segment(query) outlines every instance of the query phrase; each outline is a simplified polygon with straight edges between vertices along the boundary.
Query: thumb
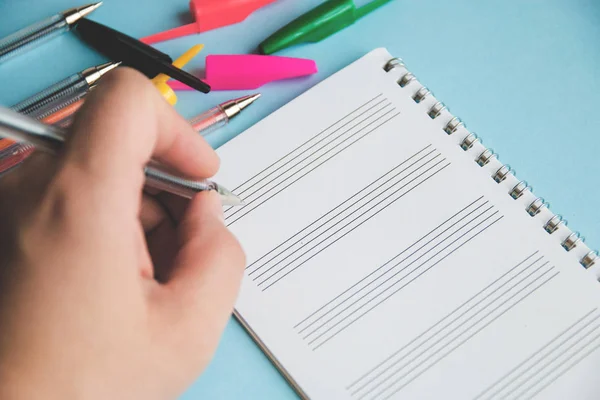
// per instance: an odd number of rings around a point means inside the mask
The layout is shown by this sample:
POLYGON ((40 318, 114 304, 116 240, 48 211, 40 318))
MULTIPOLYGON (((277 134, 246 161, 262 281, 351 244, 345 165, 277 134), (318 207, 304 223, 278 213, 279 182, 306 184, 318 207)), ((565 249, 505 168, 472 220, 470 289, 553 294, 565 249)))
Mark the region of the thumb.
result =
POLYGON ((201 330, 193 333, 201 335, 204 342, 216 345, 232 313, 244 271, 246 260, 241 245, 224 224, 222 207, 219 195, 212 191, 198 194, 191 201, 179 227, 180 249, 165 285, 182 312, 184 319, 192 325, 193 329, 201 330))

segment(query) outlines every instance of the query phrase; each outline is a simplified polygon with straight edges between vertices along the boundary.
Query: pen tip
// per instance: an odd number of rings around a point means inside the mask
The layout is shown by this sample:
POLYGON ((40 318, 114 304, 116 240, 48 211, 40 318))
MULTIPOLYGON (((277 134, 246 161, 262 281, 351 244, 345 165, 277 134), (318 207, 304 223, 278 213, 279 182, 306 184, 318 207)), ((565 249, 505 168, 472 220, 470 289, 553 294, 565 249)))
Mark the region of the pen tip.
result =
POLYGON ((245 204, 243 200, 237 196, 234 196, 228 200, 228 205, 233 206, 241 206, 245 204))
POLYGON ((100 7, 103 3, 101 0, 100 2, 92 3, 82 7, 79 10, 79 12, 83 18, 100 7))
POLYGON ((261 97, 261 93, 245 96, 237 100, 237 104, 241 110, 249 106, 259 98, 261 97))
POLYGON ((101 75, 103 75, 116 68, 120 66, 123 63, 120 61, 116 62, 108 62, 97 67, 97 72, 101 75))
POLYGON ((217 190, 217 191, 220 195, 223 205, 232 206, 236 206, 243 205, 244 203, 242 199, 227 189, 220 185, 218 185, 217 190))
POLYGON ((64 12, 63 14, 67 23, 71 25, 75 24, 76 22, 85 17, 100 7, 103 3, 101 0, 100 2, 92 3, 84 6, 71 9, 64 12))

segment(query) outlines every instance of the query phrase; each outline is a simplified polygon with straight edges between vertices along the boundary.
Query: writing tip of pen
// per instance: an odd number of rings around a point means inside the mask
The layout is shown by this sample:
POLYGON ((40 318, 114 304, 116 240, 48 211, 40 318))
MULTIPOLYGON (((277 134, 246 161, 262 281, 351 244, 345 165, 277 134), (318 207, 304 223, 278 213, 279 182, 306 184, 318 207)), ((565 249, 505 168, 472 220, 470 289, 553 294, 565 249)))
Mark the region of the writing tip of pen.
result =
POLYGON ((103 5, 103 1, 99 1, 99 2, 89 4, 81 8, 80 9, 80 13, 84 14, 84 16, 99 8, 99 7, 103 5))
POLYGON ((219 186, 218 184, 216 189, 220 196, 223 205, 234 206, 239 206, 244 204, 243 200, 239 197, 227 189, 220 185, 219 186))
POLYGON ((228 206, 240 206, 244 205, 244 204, 243 200, 238 197, 234 195, 221 195, 222 203, 223 205, 228 206))
POLYGON ((244 109, 250 105, 259 98, 261 97, 261 93, 257 93, 257 94, 245 96, 237 100, 237 103, 240 108, 240 109, 244 109))
POLYGON ((90 14, 101 6, 103 3, 101 0, 100 2, 92 3, 84 6, 69 10, 68 15, 66 15, 68 25, 71 25, 76 23, 83 18, 90 14))

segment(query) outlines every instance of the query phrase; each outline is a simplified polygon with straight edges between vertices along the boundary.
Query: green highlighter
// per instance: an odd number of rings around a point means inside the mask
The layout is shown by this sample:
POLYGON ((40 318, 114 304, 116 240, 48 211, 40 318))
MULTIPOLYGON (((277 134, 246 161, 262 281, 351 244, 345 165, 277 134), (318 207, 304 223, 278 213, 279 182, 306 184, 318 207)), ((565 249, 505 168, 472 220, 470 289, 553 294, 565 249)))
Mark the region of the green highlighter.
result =
POLYGON ((392 0, 374 0, 360 8, 357 9, 353 0, 329 0, 291 22, 270 36, 259 45, 259 52, 263 54, 271 54, 288 47, 302 43, 313 42, 318 42, 339 31, 353 24, 357 20, 392 0))

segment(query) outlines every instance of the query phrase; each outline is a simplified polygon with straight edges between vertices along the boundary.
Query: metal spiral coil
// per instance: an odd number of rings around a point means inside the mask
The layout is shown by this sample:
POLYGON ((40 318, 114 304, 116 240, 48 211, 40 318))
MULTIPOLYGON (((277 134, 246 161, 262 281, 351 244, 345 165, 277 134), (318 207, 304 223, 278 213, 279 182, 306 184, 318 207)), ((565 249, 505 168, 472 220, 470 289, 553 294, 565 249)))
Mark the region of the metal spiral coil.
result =
POLYGON ((399 86, 404 87, 417 78, 411 73, 409 72, 403 76, 398 82, 399 86))
POLYGON ((585 238, 582 237, 579 232, 573 232, 563 241, 561 245, 566 251, 570 251, 577 246, 580 242, 584 242, 585 238))
MULTIPOLYGON (((441 116, 445 112, 449 114, 448 108, 432 94, 428 88, 421 84, 411 96, 416 103, 420 103, 431 95, 436 101, 427 111, 427 115, 433 120, 441 116)), ((387 62, 383 68, 387 73, 396 68, 402 68, 406 70, 397 83, 402 89, 417 79, 413 73, 409 72, 403 60, 399 58, 393 58, 387 62)), ((553 214, 551 218, 546 221, 542 228, 549 234, 553 234, 563 226, 567 227, 567 222, 561 215, 553 214)), ((579 232, 572 232, 560 243, 564 250, 569 252, 585 242, 585 238, 581 236, 579 232)), ((538 216, 545 209, 549 209, 549 204, 539 196, 526 207, 526 211, 532 218, 538 216)), ((496 183, 500 184, 506 180, 508 176, 516 177, 515 171, 508 165, 502 165, 492 174, 492 178, 496 183)), ((531 194, 534 190, 525 181, 520 181, 507 192, 515 200, 521 198, 528 190, 531 194)), ((442 129, 446 134, 451 135, 457 132, 461 127, 467 128, 460 118, 450 114, 451 118, 442 129)), ((499 159, 492 149, 484 148, 474 160, 481 167, 488 165, 493 158, 499 159)), ((598 251, 591 250, 578 260, 582 266, 587 269, 595 265, 600 257, 598 251)), ((464 151, 468 151, 477 143, 481 141, 475 132, 468 132, 459 144, 464 151)))
POLYGON ((486 149, 481 153, 475 161, 478 165, 482 167, 489 163, 491 159, 495 157, 496 155, 492 149, 486 149))
POLYGON ((514 172, 510 166, 508 165, 503 165, 503 166, 499 168, 493 176, 492 178, 498 183, 499 183, 505 180, 509 173, 513 173, 514 175, 514 172))
POLYGON ((442 112, 443 111, 447 109, 447 108, 443 103, 438 101, 434 106, 432 106, 428 113, 429 117, 433 119, 437 118, 442 112))
POLYGON ((513 199, 517 199, 521 197, 525 192, 526 191, 532 191, 532 188, 528 185, 526 181, 522 181, 515 185, 509 194, 513 199))
POLYGON ((453 117, 448 123, 444 129, 445 132, 449 135, 453 134, 454 133, 462 126, 464 126, 464 123, 457 117, 453 117))
POLYGON ((417 91, 413 97, 413 100, 417 103, 419 103, 425 99, 431 93, 425 86, 417 91))
POLYGON ((476 133, 471 133, 465 137, 461 143, 460 146, 464 151, 466 151, 473 147, 473 146, 476 142, 480 141, 476 133))
POLYGON ((540 213, 543 208, 547 208, 550 206, 549 205, 543 198, 539 197, 530 204, 527 209, 528 214, 533 217, 540 213))
POLYGON ((544 229, 550 234, 554 233, 560 226, 561 224, 563 225, 567 225, 567 221, 563 219, 564 218, 560 215, 555 215, 549 220, 548 220, 544 226, 544 229))
POLYGON ((388 72, 395 68, 400 67, 404 67, 405 65, 402 59, 400 58, 394 58, 389 61, 388 61, 384 67, 384 71, 388 72))
POLYGON ((594 265, 598 258, 598 252, 594 250, 588 253, 581 259, 580 263, 587 269, 594 265))

